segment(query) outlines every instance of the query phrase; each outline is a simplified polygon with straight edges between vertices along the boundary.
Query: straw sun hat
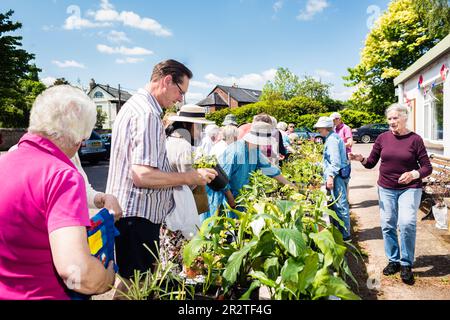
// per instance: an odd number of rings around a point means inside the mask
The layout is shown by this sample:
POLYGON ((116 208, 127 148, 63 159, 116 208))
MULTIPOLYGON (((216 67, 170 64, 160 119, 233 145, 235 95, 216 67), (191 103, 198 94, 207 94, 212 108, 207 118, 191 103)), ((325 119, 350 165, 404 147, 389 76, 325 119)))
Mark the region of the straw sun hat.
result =
POLYGON ((205 116, 206 114, 205 109, 206 108, 195 105, 189 104, 181 107, 180 111, 178 112, 176 116, 173 116, 169 117, 169 121, 176 122, 185 122, 203 124, 214 124, 215 122, 207 120, 206 120, 205 116))
POLYGON ((273 126, 267 123, 263 122, 253 122, 250 130, 243 138, 245 141, 253 144, 262 146, 271 145, 277 141, 272 136, 273 126))

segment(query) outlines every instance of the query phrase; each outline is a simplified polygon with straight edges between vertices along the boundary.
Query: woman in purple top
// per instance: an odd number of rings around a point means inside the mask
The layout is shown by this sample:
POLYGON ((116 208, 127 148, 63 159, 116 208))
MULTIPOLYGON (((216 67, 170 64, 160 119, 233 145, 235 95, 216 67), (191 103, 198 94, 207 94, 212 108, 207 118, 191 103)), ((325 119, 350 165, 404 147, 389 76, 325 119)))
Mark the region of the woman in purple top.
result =
POLYGON ((421 199, 422 191, 422 179, 431 174, 432 168, 422 138, 418 135, 408 130, 406 126, 408 115, 407 107, 395 104, 386 110, 387 119, 391 130, 380 135, 376 140, 370 156, 366 158, 359 154, 349 154, 351 160, 360 161, 365 168, 373 169, 381 158, 380 173, 378 183, 379 202, 381 218, 381 224, 385 247, 385 253, 390 261, 383 271, 384 275, 392 275, 400 271, 403 282, 410 284, 414 284, 414 277, 411 269, 414 261, 416 230, 416 216, 421 199), (399 247, 397 231, 397 225, 400 229, 400 238, 401 246, 399 247))

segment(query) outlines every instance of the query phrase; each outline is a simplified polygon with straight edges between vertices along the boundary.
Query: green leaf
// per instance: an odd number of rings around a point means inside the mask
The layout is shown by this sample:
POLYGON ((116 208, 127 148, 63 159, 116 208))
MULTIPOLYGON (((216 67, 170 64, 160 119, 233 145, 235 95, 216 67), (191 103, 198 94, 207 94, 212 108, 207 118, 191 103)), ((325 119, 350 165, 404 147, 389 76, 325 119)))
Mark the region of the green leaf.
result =
POLYGON ((307 256, 305 260, 305 264, 303 269, 299 275, 298 282, 298 289, 301 293, 305 294, 306 293, 306 289, 312 284, 316 275, 318 271, 319 265, 319 257, 317 253, 314 252, 307 256))
POLYGON ((261 236, 255 248, 252 253, 252 258, 255 258, 261 256, 266 256, 270 255, 274 252, 276 243, 274 238, 272 232, 268 231, 264 231, 261 236))
POLYGON ((281 278, 284 284, 292 290, 297 290, 295 289, 299 286, 298 282, 299 278, 299 273, 303 270, 304 266, 303 262, 293 258, 289 258, 285 263, 281 271, 281 278))
POLYGON ((273 232, 278 242, 294 257, 298 257, 302 255, 306 249, 306 244, 300 231, 293 229, 273 229, 273 232))
POLYGON ((242 263, 245 257, 252 248, 256 246, 257 242, 258 241, 253 241, 249 243, 243 248, 238 251, 234 252, 230 257, 223 273, 223 276, 226 281, 230 284, 232 284, 236 282, 237 276, 239 273, 242 263))
POLYGON ((275 203, 283 216, 287 216, 291 214, 291 211, 296 204, 295 202, 283 200, 280 200, 275 203))
POLYGON ((260 281, 256 280, 252 282, 249 288, 239 299, 240 300, 251 300, 250 297, 253 291, 261 286, 261 285, 260 281))
POLYGON ((322 208, 321 210, 322 212, 327 214, 331 217, 338 222, 341 227, 345 228, 345 224, 337 215, 333 210, 326 208, 322 208))
POLYGON ((335 296, 345 300, 361 300, 361 298, 355 294, 349 289, 347 285, 341 278, 335 277, 329 274, 327 268, 324 268, 319 271, 313 283, 313 299, 316 300, 322 298, 331 296, 335 296))
POLYGON ((195 259, 199 254, 200 250, 206 245, 210 242, 206 240, 205 240, 198 234, 188 242, 185 246, 183 252, 183 263, 188 266, 192 266, 191 265, 195 259))
POLYGON ((264 285, 272 288, 276 288, 277 286, 276 282, 268 278, 267 275, 260 271, 252 271, 248 274, 253 278, 254 278, 258 280, 264 285))
POLYGON ((346 251, 346 247, 339 245, 335 242, 332 233, 328 230, 323 230, 319 233, 315 234, 314 233, 310 234, 310 238, 314 241, 317 246, 322 252, 324 255, 324 267, 329 267, 327 266, 333 265, 338 271, 339 269, 344 257, 346 251))
POLYGON ((280 264, 278 260, 278 257, 271 257, 273 258, 266 259, 264 263, 264 271, 266 274, 270 279, 275 281, 278 277, 280 272, 280 264))

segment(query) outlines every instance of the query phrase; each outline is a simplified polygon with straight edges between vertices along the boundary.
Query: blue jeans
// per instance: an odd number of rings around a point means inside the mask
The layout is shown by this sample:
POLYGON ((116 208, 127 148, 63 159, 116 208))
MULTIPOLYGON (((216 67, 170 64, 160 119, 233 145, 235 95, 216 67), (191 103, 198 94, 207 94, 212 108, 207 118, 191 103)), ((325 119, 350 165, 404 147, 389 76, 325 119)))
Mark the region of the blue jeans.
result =
POLYGON ((332 201, 338 200, 331 208, 344 223, 345 228, 343 228, 336 222, 332 219, 330 220, 338 227, 342 234, 344 239, 348 239, 350 236, 350 212, 347 194, 347 186, 350 179, 344 179, 337 175, 334 179, 334 187, 331 191, 332 201))
POLYGON ((383 236, 386 255, 390 262, 398 262, 403 266, 408 266, 412 267, 414 261, 416 232, 416 216, 421 201, 422 189, 413 188, 401 190, 383 188, 379 186, 378 190, 379 196, 379 202, 381 218, 381 225, 383 236), (400 228, 400 249, 398 241, 397 228, 400 228))

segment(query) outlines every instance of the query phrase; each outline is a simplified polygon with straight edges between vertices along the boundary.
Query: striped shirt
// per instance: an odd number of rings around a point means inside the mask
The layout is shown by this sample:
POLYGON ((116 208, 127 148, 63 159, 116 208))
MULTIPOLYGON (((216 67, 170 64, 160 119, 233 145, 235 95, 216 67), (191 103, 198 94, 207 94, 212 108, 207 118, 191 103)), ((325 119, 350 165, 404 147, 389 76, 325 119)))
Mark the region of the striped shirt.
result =
POLYGON ((140 165, 152 167, 167 172, 171 172, 166 150, 166 140, 164 128, 161 120, 162 110, 156 99, 145 89, 141 89, 130 98, 118 114, 112 130, 112 141, 110 163, 106 192, 115 195, 124 211, 123 217, 140 217, 145 218, 156 224, 162 223, 167 215, 174 210, 173 188, 149 189, 136 187, 133 182, 131 174, 131 165, 140 165))

